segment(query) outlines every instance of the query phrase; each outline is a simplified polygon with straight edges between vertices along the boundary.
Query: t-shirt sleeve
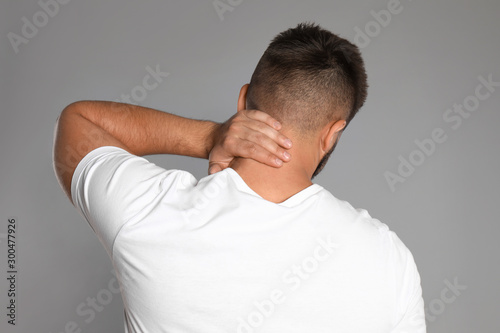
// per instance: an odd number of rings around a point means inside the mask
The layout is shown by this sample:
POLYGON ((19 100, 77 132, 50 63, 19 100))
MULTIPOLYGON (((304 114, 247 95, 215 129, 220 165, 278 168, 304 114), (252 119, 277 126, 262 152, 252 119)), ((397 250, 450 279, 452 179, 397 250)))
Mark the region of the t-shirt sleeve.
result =
POLYGON ((170 193, 174 192, 180 180, 184 184, 189 183, 193 184, 197 181, 192 175, 184 171, 176 170, 167 170, 156 165, 141 157, 136 156, 118 147, 104 146, 89 152, 80 162, 75 170, 72 180, 71 189, 72 200, 76 208, 86 219, 112 259, 114 241, 122 226, 129 221, 139 218, 153 208, 163 198, 170 193))
POLYGON ((398 289, 399 289, 397 323, 391 333, 426 333, 426 327, 424 307, 424 302, 422 292, 420 276, 415 262, 413 256, 410 251, 393 232, 393 240, 398 249, 397 253, 398 260, 401 265, 401 269, 398 274, 399 278, 398 289))

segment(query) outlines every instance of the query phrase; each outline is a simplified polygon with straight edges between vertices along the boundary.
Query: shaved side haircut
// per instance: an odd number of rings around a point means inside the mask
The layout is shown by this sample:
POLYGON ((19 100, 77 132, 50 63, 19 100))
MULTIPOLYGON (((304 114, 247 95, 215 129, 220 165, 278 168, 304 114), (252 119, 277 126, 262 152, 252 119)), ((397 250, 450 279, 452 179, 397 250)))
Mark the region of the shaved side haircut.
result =
POLYGON ((348 124, 364 103, 367 95, 367 78, 362 57, 357 46, 313 23, 300 23, 297 27, 289 29, 279 34, 273 39, 261 58, 252 76, 247 93, 247 108, 252 109, 258 109, 268 113, 283 123, 297 130, 298 134, 305 138, 310 134, 320 129, 332 120, 344 119, 348 124))

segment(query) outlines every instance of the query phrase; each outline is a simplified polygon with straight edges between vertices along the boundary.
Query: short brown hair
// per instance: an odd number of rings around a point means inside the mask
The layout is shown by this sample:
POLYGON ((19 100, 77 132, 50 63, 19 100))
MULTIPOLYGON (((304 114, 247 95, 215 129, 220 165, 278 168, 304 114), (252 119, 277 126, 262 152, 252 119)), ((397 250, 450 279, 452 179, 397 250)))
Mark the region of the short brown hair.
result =
POLYGON ((284 124, 288 124, 302 133, 307 134, 318 130, 332 120, 345 119, 348 124, 364 103, 367 95, 367 78, 362 57, 357 46, 313 23, 300 23, 295 27, 280 33, 273 39, 261 58, 252 76, 247 95, 247 107, 267 112, 284 124))

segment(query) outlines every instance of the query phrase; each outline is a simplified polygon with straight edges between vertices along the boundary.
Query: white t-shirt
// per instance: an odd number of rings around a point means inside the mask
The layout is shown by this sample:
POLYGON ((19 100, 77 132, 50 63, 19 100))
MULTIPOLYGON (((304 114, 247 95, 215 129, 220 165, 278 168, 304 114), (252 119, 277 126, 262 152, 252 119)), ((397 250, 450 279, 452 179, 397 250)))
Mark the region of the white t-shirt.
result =
POLYGON ((338 199, 318 184, 312 185, 279 204, 265 200, 247 186, 235 170, 229 168, 198 180, 186 171, 165 169, 116 147, 105 146, 95 149, 82 159, 74 172, 71 191, 75 205, 88 221, 112 259, 120 286, 125 310, 125 332, 214 333, 228 332, 241 333, 262 332, 283 333, 360 332, 381 333, 425 332, 425 317, 419 274, 410 251, 388 227, 361 209, 355 209, 347 202, 338 199))

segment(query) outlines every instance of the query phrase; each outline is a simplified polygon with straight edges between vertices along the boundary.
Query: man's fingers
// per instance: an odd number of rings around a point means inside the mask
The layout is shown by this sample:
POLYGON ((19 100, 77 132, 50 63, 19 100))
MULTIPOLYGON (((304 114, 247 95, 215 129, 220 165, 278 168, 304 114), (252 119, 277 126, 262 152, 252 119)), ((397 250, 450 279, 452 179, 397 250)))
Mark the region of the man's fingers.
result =
POLYGON ((290 157, 286 158, 277 156, 269 151, 269 150, 253 142, 247 141, 243 141, 238 150, 239 151, 238 155, 245 158, 250 158, 259 162, 275 167, 281 167, 283 164, 283 160, 287 161, 290 157))
POLYGON ((260 133, 264 134, 282 147, 287 148, 291 148, 292 144, 291 140, 277 130, 271 127, 267 124, 259 121, 248 121, 244 125, 251 131, 247 133, 260 133))
MULTIPOLYGON (((259 146, 263 148, 268 152, 278 158, 286 162, 290 160, 290 154, 283 148, 278 144, 276 140, 269 136, 260 132, 250 130, 247 134, 246 141, 249 141, 250 147, 252 147, 251 145, 255 144, 256 148, 259 146)), ((285 141, 286 137, 280 134, 279 133, 280 137, 281 135, 285 141)), ((251 148, 253 150, 257 150, 252 148, 251 148)), ((253 158, 252 156, 249 157, 253 158)))
POLYGON ((268 114, 262 111, 258 110, 243 110, 244 113, 248 118, 259 121, 268 125, 276 130, 280 130, 281 126, 280 122, 268 114))

